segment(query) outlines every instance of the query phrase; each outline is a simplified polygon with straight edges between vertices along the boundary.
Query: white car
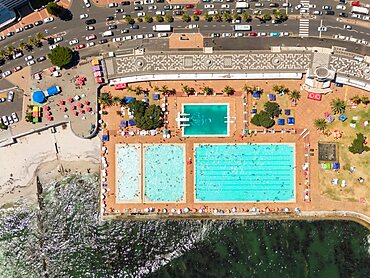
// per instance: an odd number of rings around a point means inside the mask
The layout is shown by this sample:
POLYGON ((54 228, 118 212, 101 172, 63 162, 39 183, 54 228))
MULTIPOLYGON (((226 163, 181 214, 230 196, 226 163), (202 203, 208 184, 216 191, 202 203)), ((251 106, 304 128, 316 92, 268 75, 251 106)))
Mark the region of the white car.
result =
POLYGON ((230 37, 233 35, 230 33, 222 33, 221 37, 230 37))
POLYGON ((316 7, 316 5, 315 4, 312 4, 308 5, 308 9, 309 8, 315 9, 316 7))
POLYGON ((89 31, 95 30, 95 27, 90 25, 88 25, 87 27, 86 25, 86 30, 89 31))
POLYGON ((148 6, 148 10, 157 10, 157 6, 155 5, 150 5, 152 6, 148 6))
POLYGON ((7 116, 7 118, 9 122, 9 124, 14 124, 14 122, 11 116, 9 116, 11 115, 7 116))
POLYGON ((134 1, 134 5, 141 5, 145 2, 142 1, 134 1))
POLYGON ((32 60, 33 58, 33 56, 31 55, 27 56, 26 55, 25 60, 26 62, 32 60))
POLYGON ((19 119, 16 113, 14 111, 11 115, 13 120, 15 123, 19 121, 19 119))
POLYGON ((111 3, 107 6, 110 8, 114 8, 118 7, 118 4, 116 3, 111 3))
POLYGON ((352 26, 348 25, 344 25, 344 28, 348 30, 352 30, 352 26))
POLYGON ((147 14, 144 12, 138 12, 137 15, 139 17, 143 17, 147 14))
POLYGON ((228 4, 222 4, 221 7, 223 9, 229 9, 230 7, 230 5, 228 4))
POLYGON ((242 37, 243 35, 243 33, 239 32, 238 32, 233 35, 236 37, 242 37))
POLYGON ((63 37, 58 37, 54 38, 54 43, 60 42, 63 41, 63 37))
POLYGON ((88 47, 86 48, 94 46, 96 44, 93 42, 90 42, 86 43, 86 47, 88 47))
POLYGON ((144 0, 144 4, 153 4, 154 2, 154 0, 144 0))
POLYGON ((119 37, 115 38, 114 39, 113 37, 112 42, 120 42, 121 40, 121 38, 119 37))
POLYGON ((126 35, 125 40, 132 40, 134 38, 131 36, 127 36, 126 35))
POLYGON ((257 32, 257 36, 261 37, 262 36, 267 36, 267 33, 263 32, 259 32, 258 34, 257 32))
POLYGON ((363 15, 362 20, 369 21, 370 21, 370 16, 364 16, 363 15))
POLYGON ((74 45, 79 43, 79 40, 77 39, 73 39, 69 41, 69 45, 74 45))
POLYGON ((302 8, 304 6, 301 4, 297 4, 299 5, 295 6, 295 9, 298 10, 302 8))
POLYGON ((142 34, 137 34, 139 35, 135 35, 135 39, 143 39, 144 37, 144 35, 142 34))
POLYGON ((54 18, 52 17, 48 17, 43 20, 44 22, 45 23, 49 23, 54 21, 54 18))
POLYGON ((80 17, 80 19, 85 19, 89 17, 89 15, 87 14, 81 14, 80 17))
POLYGON ((12 102, 14 98, 14 92, 13 91, 9 91, 7 95, 7 100, 8 102, 12 102))
POLYGON ((322 32, 326 32, 327 31, 327 27, 323 26, 322 26, 318 27, 318 29, 319 33, 321 31, 322 32))
POLYGON ((154 36, 154 34, 149 33, 144 36, 147 38, 153 38, 154 36))
POLYGON ((161 37, 168 37, 168 33, 160 33, 156 36, 161 37))
POLYGON ((2 116, 2 118, 1 118, 4 125, 6 126, 10 125, 9 124, 8 120, 6 116, 2 116))
POLYGON ((165 15, 165 11, 156 11, 155 13, 156 15, 160 15, 164 16, 165 15))
POLYGON ((12 74, 12 72, 8 70, 9 71, 6 71, 2 73, 2 77, 4 78, 12 74))
POLYGON ((57 47, 58 46, 60 45, 58 44, 53 44, 55 45, 50 45, 49 48, 51 50, 57 47))
POLYGON ((338 10, 346 10, 346 6, 344 5, 337 5, 336 8, 338 10))
POLYGON ((32 65, 36 63, 35 60, 31 60, 27 62, 28 67, 29 66, 32 65))
POLYGON ((189 25, 188 26, 189 29, 194 29, 200 27, 196 24, 191 24, 189 25))
POLYGON ((208 4, 204 5, 204 8, 209 9, 215 8, 214 7, 214 5, 212 4, 208 4))
POLYGON ((283 3, 283 5, 281 6, 286 7, 290 7, 293 5, 290 3, 283 3))
POLYGON ((351 17, 354 18, 356 18, 361 19, 361 15, 359 14, 352 13, 351 17))
POLYGON ((283 32, 279 35, 284 36, 288 36, 291 34, 288 32, 283 32))
POLYGON ((315 15, 322 15, 323 14, 322 11, 315 10, 313 13, 315 15))
POLYGON ((17 33, 23 32, 25 30, 21 27, 19 28, 18 28, 14 31, 17 33))
POLYGON ((265 5, 262 3, 255 3, 255 7, 259 8, 257 7, 262 7, 265 5))

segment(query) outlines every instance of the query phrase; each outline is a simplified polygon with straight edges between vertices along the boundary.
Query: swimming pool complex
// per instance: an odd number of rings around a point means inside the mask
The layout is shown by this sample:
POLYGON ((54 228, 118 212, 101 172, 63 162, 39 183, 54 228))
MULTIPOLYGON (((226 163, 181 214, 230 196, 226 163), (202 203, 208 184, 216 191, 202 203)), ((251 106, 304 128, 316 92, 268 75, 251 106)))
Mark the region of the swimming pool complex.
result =
POLYGON ((118 202, 133 202, 138 201, 141 199, 140 195, 141 181, 140 177, 141 173, 141 144, 119 145, 119 143, 116 147, 116 177, 117 199, 118 202))
POLYGON ((195 198, 197 202, 222 202, 245 201, 293 201, 295 197, 295 144, 201 144, 195 146, 195 198))
POLYGON ((183 136, 229 136, 229 126, 228 122, 229 114, 229 104, 183 104, 183 112, 182 117, 190 119, 187 121, 182 122, 183 130, 183 136))
POLYGON ((154 144, 152 145, 144 145, 144 169, 145 201, 152 202, 178 202, 184 200, 185 184, 185 154, 184 145, 180 144, 154 144))

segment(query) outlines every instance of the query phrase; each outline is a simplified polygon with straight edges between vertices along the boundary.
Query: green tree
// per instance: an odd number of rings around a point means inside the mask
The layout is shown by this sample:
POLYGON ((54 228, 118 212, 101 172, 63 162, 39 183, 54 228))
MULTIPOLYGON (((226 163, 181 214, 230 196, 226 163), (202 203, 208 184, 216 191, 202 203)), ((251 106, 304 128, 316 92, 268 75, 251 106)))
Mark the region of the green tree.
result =
POLYGON ((39 33, 36 33, 35 38, 37 41, 41 41, 41 40, 45 39, 45 35, 41 32, 37 32, 39 33))
POLYGON ((233 16, 234 20, 241 20, 241 16, 238 14, 234 14, 233 16))
POLYGON ((147 14, 144 18, 145 22, 150 23, 154 22, 153 21, 153 17, 152 17, 148 15, 147 14))
POLYGON ((369 98, 366 96, 362 96, 361 101, 364 105, 370 104, 369 103, 369 98))
POLYGON ((190 95, 195 93, 195 89, 191 87, 190 87, 187 85, 183 85, 182 88, 183 93, 187 95, 190 95))
POLYGON ((358 105, 359 104, 361 103, 361 98, 357 95, 353 97, 352 96, 351 101, 358 105))
POLYGON ((16 50, 14 46, 12 45, 10 45, 6 47, 6 53, 9 55, 13 55, 15 50, 16 50))
POLYGON ((32 122, 33 121, 33 117, 32 112, 26 112, 25 117, 26 122, 32 122))
POLYGON ((212 95, 214 93, 214 89, 208 86, 205 86, 201 89, 204 94, 208 95, 212 95))
POLYGON ((245 22, 249 22, 252 21, 252 17, 248 12, 244 12, 242 15, 242 17, 245 22))
POLYGON ((164 17, 164 19, 168 22, 173 22, 174 20, 173 16, 167 13, 164 17))
POLYGON ((103 106, 107 106, 109 107, 113 105, 114 103, 114 101, 112 95, 106 92, 103 92, 99 97, 98 99, 99 103, 103 106))
POLYGON ((252 87, 251 87, 246 84, 244 84, 242 89, 243 89, 244 92, 248 93, 252 93, 252 87))
POLYGON ((235 89, 228 85, 226 85, 222 91, 227 95, 229 96, 234 94, 235 93, 235 89))
POLYGON ((53 2, 49 2, 46 7, 48 13, 55 16, 59 16, 58 17, 63 13, 64 9, 63 7, 58 5, 57 3, 53 2))
POLYGON ((182 16, 182 20, 185 22, 190 22, 191 21, 191 17, 187 14, 184 13, 182 16))
POLYGON ((52 49, 50 53, 49 52, 48 57, 52 65, 61 67, 65 66, 71 62, 73 57, 73 52, 69 47, 65 47, 57 46, 56 48, 52 49))
POLYGON ((217 22, 222 22, 222 16, 219 14, 215 14, 213 17, 213 19, 217 22))
POLYGON ((135 91, 136 95, 140 95, 143 94, 144 91, 142 87, 141 86, 137 86, 134 88, 134 93, 135 91))
POLYGON ((363 134, 359 133, 357 133, 356 136, 357 136, 352 143, 352 145, 348 148, 351 153, 356 154, 360 154, 364 152, 366 152, 370 150, 370 148, 363 143, 365 143, 365 139, 363 134))
POLYGON ((233 21, 232 20, 232 16, 230 14, 226 13, 225 12, 222 16, 224 21, 229 22, 233 21))
POLYGON ((314 120, 314 125, 316 129, 321 131, 324 132, 327 128, 328 125, 327 124, 326 120, 323 118, 319 118, 314 120))
POLYGON ((270 14, 266 13, 267 14, 263 14, 261 18, 262 21, 266 22, 271 20, 272 18, 270 14))
POLYGON ((193 15, 192 17, 194 21, 199 21, 200 19, 201 18, 197 15, 193 15))
POLYGON ((159 106, 153 105, 147 106, 144 102, 136 100, 129 102, 128 106, 133 112, 136 125, 139 128, 147 130, 159 128, 163 126, 162 114, 162 110, 159 106))
POLYGON ((207 11, 204 15, 204 17, 205 21, 210 22, 213 20, 212 16, 208 14, 208 13, 207 11))
POLYGON ((3 121, 0 121, 0 128, 1 130, 5 130, 9 127, 7 126, 6 125, 1 122, 3 121))
POLYGON ((294 104, 295 106, 296 104, 300 99, 301 97, 301 95, 300 91, 296 90, 294 90, 289 93, 289 98, 294 104))
POLYGON ((257 126, 262 126, 266 128, 268 128, 272 127, 275 123, 275 122, 266 111, 260 111, 262 112, 258 113, 252 117, 251 122, 253 124, 257 126))
POLYGON ((118 96, 114 96, 112 99, 113 103, 116 105, 120 104, 121 98, 118 96))
POLYGON ((346 108, 345 102, 342 100, 338 98, 334 99, 330 102, 330 104, 331 108, 333 113, 336 114, 341 114, 345 112, 346 108))
POLYGON ((20 48, 18 49, 24 50, 26 48, 27 44, 23 41, 20 42, 18 47, 20 48))
POLYGON ((138 20, 136 21, 140 23, 144 21, 143 20, 142 17, 139 17, 135 20, 138 20))
POLYGON ((280 115, 280 107, 278 103, 274 102, 271 102, 269 101, 264 104, 264 109, 268 114, 271 117, 276 117, 280 115))
POLYGON ((5 59, 6 55, 6 51, 4 49, 0 49, 0 59, 5 59))
POLYGON ((163 95, 167 95, 169 90, 169 89, 167 85, 164 85, 160 87, 159 89, 160 93, 161 91, 163 95))
POLYGON ((156 21, 159 22, 163 22, 164 20, 163 16, 159 15, 156 15, 156 21))
POLYGON ((135 22, 135 21, 132 17, 128 15, 128 16, 125 17, 124 20, 127 24, 134 24, 135 22))

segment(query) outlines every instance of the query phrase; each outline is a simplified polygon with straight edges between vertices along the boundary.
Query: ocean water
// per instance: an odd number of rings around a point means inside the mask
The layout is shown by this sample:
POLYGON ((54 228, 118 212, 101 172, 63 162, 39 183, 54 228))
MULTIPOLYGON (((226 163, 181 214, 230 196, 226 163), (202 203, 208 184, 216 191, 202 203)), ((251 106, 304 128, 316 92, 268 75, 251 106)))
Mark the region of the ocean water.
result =
POLYGON ((116 220, 100 222, 97 214, 98 186, 98 176, 73 176, 52 184, 45 189, 39 206, 25 206, 0 210, 0 278, 68 277, 234 277, 370 277, 370 256, 369 231, 357 223, 342 221, 239 221, 130 221, 116 220))

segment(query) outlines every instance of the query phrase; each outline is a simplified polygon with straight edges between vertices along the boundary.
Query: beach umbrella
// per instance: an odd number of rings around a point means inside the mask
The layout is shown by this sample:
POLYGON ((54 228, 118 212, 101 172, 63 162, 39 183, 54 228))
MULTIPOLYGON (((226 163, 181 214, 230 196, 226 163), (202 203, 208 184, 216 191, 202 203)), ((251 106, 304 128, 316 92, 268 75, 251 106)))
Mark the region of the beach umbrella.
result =
POLYGON ((170 210, 172 211, 170 212, 175 213, 176 211, 176 209, 174 208, 170 210))
POLYGON ((69 116, 65 114, 64 117, 65 118, 67 119, 69 116))
POLYGON ((74 99, 77 101, 81 98, 77 95, 75 95, 74 99))
POLYGON ((43 111, 48 111, 49 106, 48 108, 48 106, 43 106, 43 111))
POLYGON ((60 105, 64 105, 65 104, 64 100, 59 100, 59 103, 60 105))
POLYGON ((76 107, 75 105, 71 105, 70 109, 71 108, 73 111, 74 109, 75 111, 76 107))
POLYGON ((71 102, 72 104, 73 100, 72 98, 68 98, 67 100, 70 104, 71 102))
POLYGON ((91 103, 87 100, 85 100, 84 103, 85 105, 89 105, 91 103))
POLYGON ((81 107, 82 109, 83 105, 82 103, 78 103, 77 105, 80 109, 81 107))
POLYGON ((72 113, 76 116, 78 116, 78 112, 76 111, 75 111, 72 113))
POLYGON ((52 116, 48 116, 47 118, 50 122, 51 120, 52 122, 53 118, 52 116))
POLYGON ((87 107, 86 109, 88 112, 92 111, 92 108, 91 107, 87 107))
POLYGON ((83 114, 85 113, 85 110, 80 110, 80 113, 83 114))
POLYGON ((68 110, 67 107, 63 107, 62 111, 65 112, 68 110))

